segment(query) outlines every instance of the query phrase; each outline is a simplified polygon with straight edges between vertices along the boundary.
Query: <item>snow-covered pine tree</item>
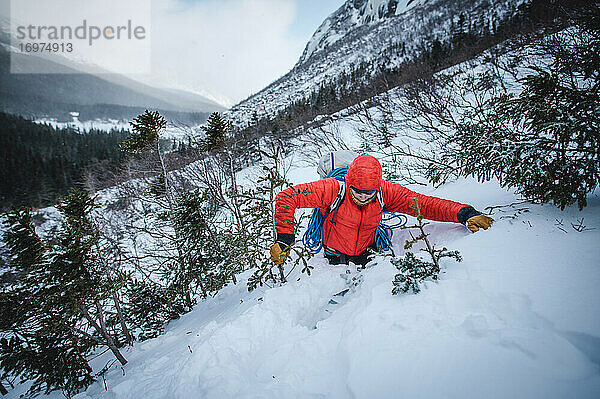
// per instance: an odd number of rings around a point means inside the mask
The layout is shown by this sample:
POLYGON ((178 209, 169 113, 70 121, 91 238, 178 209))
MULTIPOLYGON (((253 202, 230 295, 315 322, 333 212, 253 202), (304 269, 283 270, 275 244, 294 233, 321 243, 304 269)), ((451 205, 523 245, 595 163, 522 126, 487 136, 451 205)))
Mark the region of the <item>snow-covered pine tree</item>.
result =
POLYGON ((0 320, 0 366, 3 372, 2 378, 16 377, 21 381, 31 380, 32 384, 26 394, 33 395, 60 390, 68 398, 94 382, 94 374, 85 357, 98 344, 90 334, 82 334, 77 330, 79 318, 69 306, 70 300, 63 295, 62 282, 53 272, 47 248, 35 231, 30 209, 22 209, 8 212, 6 222, 7 229, 3 236, 7 249, 7 260, 6 265, 12 281, 0 287, 0 302, 2 313, 0 320))
POLYGON ((600 184, 600 60, 600 7, 595 1, 578 13, 569 29, 545 37, 531 48, 537 55, 537 62, 528 67, 529 73, 522 81, 522 91, 518 94, 505 94, 489 99, 466 114, 454 133, 446 136, 439 164, 431 164, 427 175, 435 183, 443 182, 448 175, 445 163, 456 167, 452 171, 464 176, 475 176, 481 181, 496 177, 503 186, 514 187, 528 199, 544 203, 552 202, 561 209, 576 202, 581 210, 587 203, 587 195, 600 184), (540 59, 549 60, 548 65, 541 67, 537 65, 540 59))
MULTIPOLYGON (((127 204, 129 212, 138 212, 143 219, 143 224, 134 224, 125 231, 124 239, 134 244, 134 251, 123 250, 122 255, 137 272, 129 274, 124 285, 124 297, 123 310, 128 322, 131 326, 137 339, 143 340, 157 336, 162 333, 165 324, 191 309, 195 302, 191 292, 186 292, 182 289, 169 288, 169 275, 183 268, 181 261, 185 255, 179 249, 175 241, 172 219, 176 193, 168 171, 167 160, 161 146, 161 132, 167 125, 165 118, 156 111, 146 111, 131 122, 133 132, 120 145, 122 149, 133 155, 128 159, 125 169, 129 179, 140 178, 145 184, 134 184, 126 183, 118 186, 119 203, 127 204), (146 260, 150 254, 138 251, 137 244, 139 236, 148 237, 157 242, 156 247, 152 252, 152 259, 158 260, 150 265, 146 260)), ((113 228, 120 230, 120 225, 113 228)))
MULTIPOLYGON (((159 162, 155 162, 144 169, 150 171, 142 185, 126 185, 121 195, 134 197, 133 205, 140 208, 145 223, 132 226, 128 232, 133 242, 143 235, 145 247, 143 253, 128 254, 139 271, 127 284, 126 313, 135 327, 138 338, 146 339, 160 334, 165 323, 190 310, 197 302, 199 297, 205 298, 217 292, 231 280, 235 281, 236 267, 243 262, 231 262, 232 258, 228 253, 233 246, 223 243, 227 230, 218 228, 216 224, 217 212, 215 203, 221 196, 211 197, 212 192, 209 187, 226 196, 221 180, 213 181, 211 173, 215 171, 220 177, 227 176, 225 184, 233 188, 231 192, 235 193, 235 171, 231 151, 221 151, 223 141, 215 139, 221 133, 223 140, 228 125, 219 114, 214 113, 208 123, 212 133, 206 136, 215 140, 209 143, 214 154, 187 169, 192 181, 195 174, 202 175, 203 165, 211 165, 206 187, 190 191, 189 186, 181 182, 181 177, 168 172, 170 159, 163 154, 159 144, 161 131, 166 125, 165 119, 156 112, 147 111, 132 122, 135 131, 121 146, 130 152, 147 154, 146 160, 158 155, 159 162)), ((231 201, 231 209, 236 210, 235 201, 231 201)))
POLYGON ((149 279, 140 279, 133 277, 125 287, 125 296, 127 300, 123 305, 127 320, 135 329, 135 338, 141 341, 156 337, 164 332, 164 327, 166 323, 179 317, 186 312, 186 307, 179 296, 172 295, 164 286, 149 279))
POLYGON ((234 249, 227 241, 228 236, 226 229, 218 229, 216 222, 218 210, 208 194, 202 190, 195 190, 179 195, 176 199, 176 206, 173 216, 174 228, 176 232, 176 239, 185 256, 184 261, 186 266, 179 275, 173 276, 178 285, 187 286, 191 292, 199 292, 205 299, 209 294, 219 291, 230 280, 235 279, 235 273, 241 271, 235 266, 236 262, 231 262, 234 257, 229 253, 234 249))
POLYGON ((153 190, 158 193, 163 191, 155 187, 156 183, 164 185, 164 194, 168 200, 169 206, 172 210, 173 206, 174 198, 168 174, 163 151, 160 146, 160 133, 167 125, 166 119, 156 111, 151 111, 147 110, 142 114, 138 115, 131 123, 133 132, 123 141, 119 144, 122 150, 130 153, 137 154, 147 151, 154 152, 158 158, 160 170, 158 171, 158 175, 153 181, 154 186, 153 190))
MULTIPOLYGON (((137 277, 147 279, 143 283, 135 278, 128 288, 128 296, 139 297, 138 289, 145 293, 150 289, 156 298, 165 298, 165 301, 156 300, 153 309, 145 309, 152 315, 161 315, 155 320, 148 323, 135 316, 144 313, 137 304, 130 301, 127 305, 128 313, 132 314, 137 327, 142 329, 142 336, 146 337, 155 335, 142 326, 158 326, 175 317, 173 313, 180 314, 190 310, 196 304, 195 291, 189 278, 189 268, 185 251, 181 246, 175 227, 174 213, 177 206, 177 192, 168 170, 167 160, 160 144, 162 131, 168 122, 156 111, 146 111, 131 122, 133 133, 120 145, 125 151, 135 154, 147 154, 146 160, 154 157, 158 160, 150 163, 146 168, 151 174, 145 178, 147 185, 135 186, 125 185, 121 195, 135 197, 143 208, 144 222, 141 226, 132 226, 130 233, 135 241, 138 234, 151 236, 158 244, 153 256, 159 260, 153 269, 153 273, 158 277, 152 279, 148 273, 137 277), (171 309, 164 309, 164 305, 171 306, 171 309)), ((132 254, 132 258, 144 258, 144 254, 138 256, 132 254)))
MULTIPOLYGON (((269 151, 262 152, 262 158, 268 160, 268 164, 262 167, 263 174, 257 179, 255 187, 241 192, 240 196, 248 227, 245 234, 242 254, 247 265, 256 269, 248 281, 248 288, 250 292, 263 284, 282 282, 287 280, 282 266, 277 270, 273 270, 274 265, 270 258, 269 249, 275 240, 274 222, 275 198, 278 193, 292 184, 285 179, 285 168, 283 164, 283 157, 284 153, 281 145, 275 142, 271 142, 269 151)), ((291 250, 295 255, 291 267, 288 271, 288 275, 295 267, 302 265, 301 271, 310 275, 312 267, 307 261, 312 255, 303 247, 292 246, 291 250)), ((295 233, 297 236, 301 220, 295 220, 295 233)), ((305 193, 296 193, 293 195, 302 195, 305 193)))
MULTIPOLYGON (((125 324, 107 322, 107 309, 119 309, 115 294, 117 287, 103 259, 103 249, 99 243, 99 232, 90 217, 94 202, 87 192, 75 189, 57 205, 64 218, 56 242, 48 244, 43 242, 35 232, 30 211, 26 209, 11 212, 7 216, 8 229, 3 236, 8 248, 8 266, 13 278, 12 283, 1 286, 0 301, 4 310, 1 327, 3 337, 0 341, 0 363, 5 374, 34 381, 28 393, 33 394, 42 391, 48 393, 54 390, 61 390, 65 396, 70 397, 93 382, 96 376, 88 363, 88 357, 97 346, 107 346, 121 364, 128 363, 118 349, 117 336, 129 334, 125 324)), ((120 315, 114 319, 124 321, 120 315)))
MULTIPOLYGON (((116 308, 118 313, 119 304, 111 302, 116 298, 114 294, 118 288, 111 277, 111 269, 104 260, 105 254, 100 244, 99 230, 91 218, 91 212, 96 206, 94 200, 86 190, 75 189, 58 204, 58 209, 63 214, 64 220, 58 244, 53 252, 50 264, 58 279, 64 283, 64 297, 69 299, 71 308, 77 310, 77 315, 84 318, 88 328, 92 328, 98 344, 107 346, 122 365, 128 363, 116 346, 120 345, 108 328, 128 328, 123 324, 113 326, 107 325, 106 308, 116 308)), ((129 334, 127 329, 124 334, 129 334)))
POLYGON ((225 145, 227 138, 227 134, 231 129, 231 124, 223 118, 223 116, 218 112, 213 112, 209 117, 206 123, 206 126, 202 127, 205 133, 205 137, 199 142, 200 151, 209 152, 222 149, 225 145))

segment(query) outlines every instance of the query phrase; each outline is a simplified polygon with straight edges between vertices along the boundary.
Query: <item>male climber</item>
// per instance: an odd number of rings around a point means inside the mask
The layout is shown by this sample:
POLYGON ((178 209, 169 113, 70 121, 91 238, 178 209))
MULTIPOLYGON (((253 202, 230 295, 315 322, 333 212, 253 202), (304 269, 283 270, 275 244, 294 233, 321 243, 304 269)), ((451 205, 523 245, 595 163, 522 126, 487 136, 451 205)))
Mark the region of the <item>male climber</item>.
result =
MULTIPOLYGON (((354 159, 348 169, 345 179, 347 193, 336 211, 328 213, 323 224, 323 246, 325 254, 331 264, 347 264, 351 261, 356 264, 364 266, 368 262, 367 255, 370 247, 374 244, 375 234, 382 218, 383 209, 376 199, 380 190, 386 212, 398 212, 415 216, 411 207, 412 199, 416 197, 424 218, 436 221, 461 223, 475 233, 479 228, 488 229, 494 220, 482 214, 469 205, 416 193, 398 184, 388 182, 382 179, 382 167, 375 157, 368 155, 361 155, 354 159)), ((340 190, 340 182, 334 178, 326 178, 315 182, 300 184, 283 190, 276 197, 275 215, 276 241, 271 248, 271 258, 275 264, 281 265, 289 253, 289 249, 295 240, 293 222, 295 209, 300 208, 320 208, 323 215, 336 198, 340 190)))

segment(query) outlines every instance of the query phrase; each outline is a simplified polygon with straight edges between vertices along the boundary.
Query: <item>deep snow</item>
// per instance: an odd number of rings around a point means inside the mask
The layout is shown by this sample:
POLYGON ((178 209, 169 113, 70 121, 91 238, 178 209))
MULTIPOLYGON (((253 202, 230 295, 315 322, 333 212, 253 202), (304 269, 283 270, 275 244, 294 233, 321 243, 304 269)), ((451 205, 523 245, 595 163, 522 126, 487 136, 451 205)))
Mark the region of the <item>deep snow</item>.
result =
MULTIPOLYGON (((247 292, 246 283, 249 271, 239 277, 239 283, 225 288, 216 296, 200 302, 194 310, 168 325, 165 333, 157 338, 139 343, 123 352, 129 363, 122 368, 113 362, 105 382, 101 379, 76 398, 483 398, 598 398, 600 389, 600 196, 591 193, 588 206, 581 212, 574 206, 561 211, 553 206, 522 202, 517 195, 500 187, 496 181, 480 183, 472 179, 460 179, 435 189, 420 187, 414 191, 471 204, 482 212, 487 206, 512 205, 492 210, 496 221, 491 229, 472 234, 459 224, 433 222, 426 227, 436 245, 460 251, 464 262, 444 261, 440 281, 427 283, 420 294, 391 295, 392 281, 397 271, 386 257, 378 257, 374 266, 358 273, 355 267, 330 266, 320 254, 311 260, 315 268, 311 277, 294 270, 285 285, 247 292), (347 286, 343 276, 352 277, 361 274, 364 282, 339 300, 339 305, 328 305, 331 296, 347 286), (573 227, 581 218, 588 229, 578 232, 573 227)), ((288 175, 294 183, 317 179, 316 166, 307 166, 301 159, 294 159, 288 175)), ((396 254, 401 256, 408 231, 398 230, 393 239, 396 254)), ((95 360, 95 369, 99 369, 112 359, 108 354, 95 360)), ((8 394, 8 398, 17 398, 24 388, 19 387, 8 394)), ((245 170, 240 176, 251 181, 251 170, 245 170)), ((51 397, 63 397, 56 391, 51 397)))
MULTIPOLYGON (((501 188, 496 181, 481 183, 471 179, 461 179, 438 187, 410 187, 416 191, 469 204, 482 211, 488 206, 495 206, 491 215, 496 221, 490 230, 471 233, 459 224, 431 222, 426 228, 436 246, 460 251, 464 262, 445 260, 439 282, 428 282, 420 293, 391 296, 392 281, 397 271, 387 257, 377 257, 376 264, 359 273, 355 267, 330 266, 319 254, 310 261, 315 267, 311 277, 294 270, 285 285, 247 292, 246 281, 251 272, 239 276, 237 285, 224 288, 217 296, 200 302, 194 310, 168 325, 164 334, 123 351, 129 363, 121 368, 108 353, 94 361, 95 371, 112 362, 109 373, 76 398, 402 398, 600 398, 600 198, 597 192, 589 195, 589 205, 581 212, 574 206, 562 211, 553 206, 525 203, 516 194, 501 188), (362 274, 363 282, 333 305, 327 304, 333 295, 346 287, 346 279, 362 274), (582 219, 587 228, 579 233, 572 226, 582 219)), ((307 165, 306 158, 296 154, 286 162, 292 165, 287 177, 294 183, 317 180, 316 165, 307 165)), ((350 145, 358 125, 347 117, 330 123, 350 145)), ((408 231, 397 230, 393 239, 396 254, 401 256, 408 231)), ((250 184, 257 167, 241 171, 239 183, 250 184)), ((15 399, 24 387, 17 387, 7 397, 15 399)), ((51 397, 63 397, 56 391, 51 397)), ((103 196, 112 197, 109 189, 103 196)))
MULTIPOLYGON (((492 214, 496 221, 492 229, 472 234, 459 224, 433 223, 427 228, 434 242, 462 252, 463 262, 446 261, 439 283, 429 282, 419 295, 391 296, 392 280, 396 271, 387 258, 377 258, 377 264, 363 271, 364 282, 333 307, 327 304, 332 295, 346 286, 342 273, 357 274, 356 267, 329 266, 320 254, 312 260, 315 272, 309 277, 294 270, 288 284, 247 293, 244 277, 238 285, 227 287, 215 297, 202 302, 191 312, 169 325, 164 336, 138 344, 124 354, 130 362, 123 368, 115 366, 106 376, 106 391, 102 379, 77 398, 421 398, 566 398, 597 398, 600 392, 600 246, 600 197, 592 193, 587 209, 569 208, 563 212, 550 205, 519 204, 514 207, 526 212, 507 207, 492 214), (589 230, 577 232, 570 225, 582 217, 589 230)), ((478 183, 467 178, 433 189, 419 191, 473 204, 477 208, 518 202, 518 196, 499 188, 496 182, 478 183)), ((300 168, 290 173, 297 180, 315 178, 313 168, 300 168)), ((398 231, 393 238, 397 253, 401 253, 406 231, 398 231)))

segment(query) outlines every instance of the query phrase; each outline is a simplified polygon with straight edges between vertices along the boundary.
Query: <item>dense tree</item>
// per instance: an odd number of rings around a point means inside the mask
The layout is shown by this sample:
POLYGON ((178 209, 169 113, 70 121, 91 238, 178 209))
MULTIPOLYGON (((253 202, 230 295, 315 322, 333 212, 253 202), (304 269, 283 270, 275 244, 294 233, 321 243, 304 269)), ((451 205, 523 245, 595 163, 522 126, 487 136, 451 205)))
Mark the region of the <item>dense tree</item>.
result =
POLYGON ((200 141, 199 146, 201 151, 210 152, 216 150, 222 149, 225 145, 227 138, 227 134, 231 129, 231 124, 223 118, 223 116, 219 112, 215 112, 210 115, 203 129, 205 133, 205 137, 200 141))
POLYGON ((56 129, 50 126, 38 124, 21 117, 0 113, 0 169, 4 175, 0 182, 0 206, 5 208, 11 205, 45 206, 55 203, 59 196, 66 194, 69 189, 82 182, 84 171, 91 162, 106 161, 108 169, 115 170, 123 157, 117 143, 127 135, 124 131, 105 132, 93 129, 85 133, 80 133, 71 129, 56 129))
MULTIPOLYGON (((0 297, 3 313, 0 328, 0 366, 6 375, 34 381, 28 393, 33 394, 61 390, 65 396, 70 397, 93 382, 96 376, 88 362, 89 356, 96 347, 106 345, 122 365, 127 362, 117 347, 118 343, 112 332, 116 327, 107 320, 107 309, 120 309, 119 303, 112 302, 117 288, 103 259, 104 254, 99 242, 98 231, 90 217, 94 202, 85 191, 73 191, 60 202, 59 208, 65 219, 55 242, 45 242, 36 234, 30 210, 26 209, 11 211, 7 216, 7 229, 3 238, 7 248, 5 273, 11 273, 13 282, 1 286, 0 297)), ((125 324, 120 324, 123 333, 128 334, 125 324)))
POLYGON ((434 182, 444 181, 450 164, 460 175, 472 175, 483 181, 496 176, 502 185, 515 188, 527 198, 545 203, 552 202, 562 209, 576 202, 581 210, 587 203, 587 194, 595 189, 600 182, 600 79, 600 8, 595 4, 581 12, 570 29, 544 38, 532 48, 548 65, 540 66, 539 61, 528 67, 529 73, 522 81, 522 91, 518 94, 503 94, 490 99, 466 114, 455 132, 446 138, 440 163, 430 165, 429 176, 434 182), (467 154, 463 149, 475 149, 467 154))

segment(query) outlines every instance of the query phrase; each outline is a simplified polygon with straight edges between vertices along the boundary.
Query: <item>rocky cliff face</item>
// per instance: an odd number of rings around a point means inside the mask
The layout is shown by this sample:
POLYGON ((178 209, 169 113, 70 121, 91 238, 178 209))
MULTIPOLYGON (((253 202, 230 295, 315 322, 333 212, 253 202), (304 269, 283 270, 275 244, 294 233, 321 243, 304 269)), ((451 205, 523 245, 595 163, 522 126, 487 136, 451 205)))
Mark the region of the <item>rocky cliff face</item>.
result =
POLYGON ((372 24, 402 14, 416 6, 421 5, 429 0, 350 0, 326 19, 312 36, 305 49, 298 63, 301 64, 308 60, 312 54, 326 48, 345 36, 354 29, 365 24, 372 24))

